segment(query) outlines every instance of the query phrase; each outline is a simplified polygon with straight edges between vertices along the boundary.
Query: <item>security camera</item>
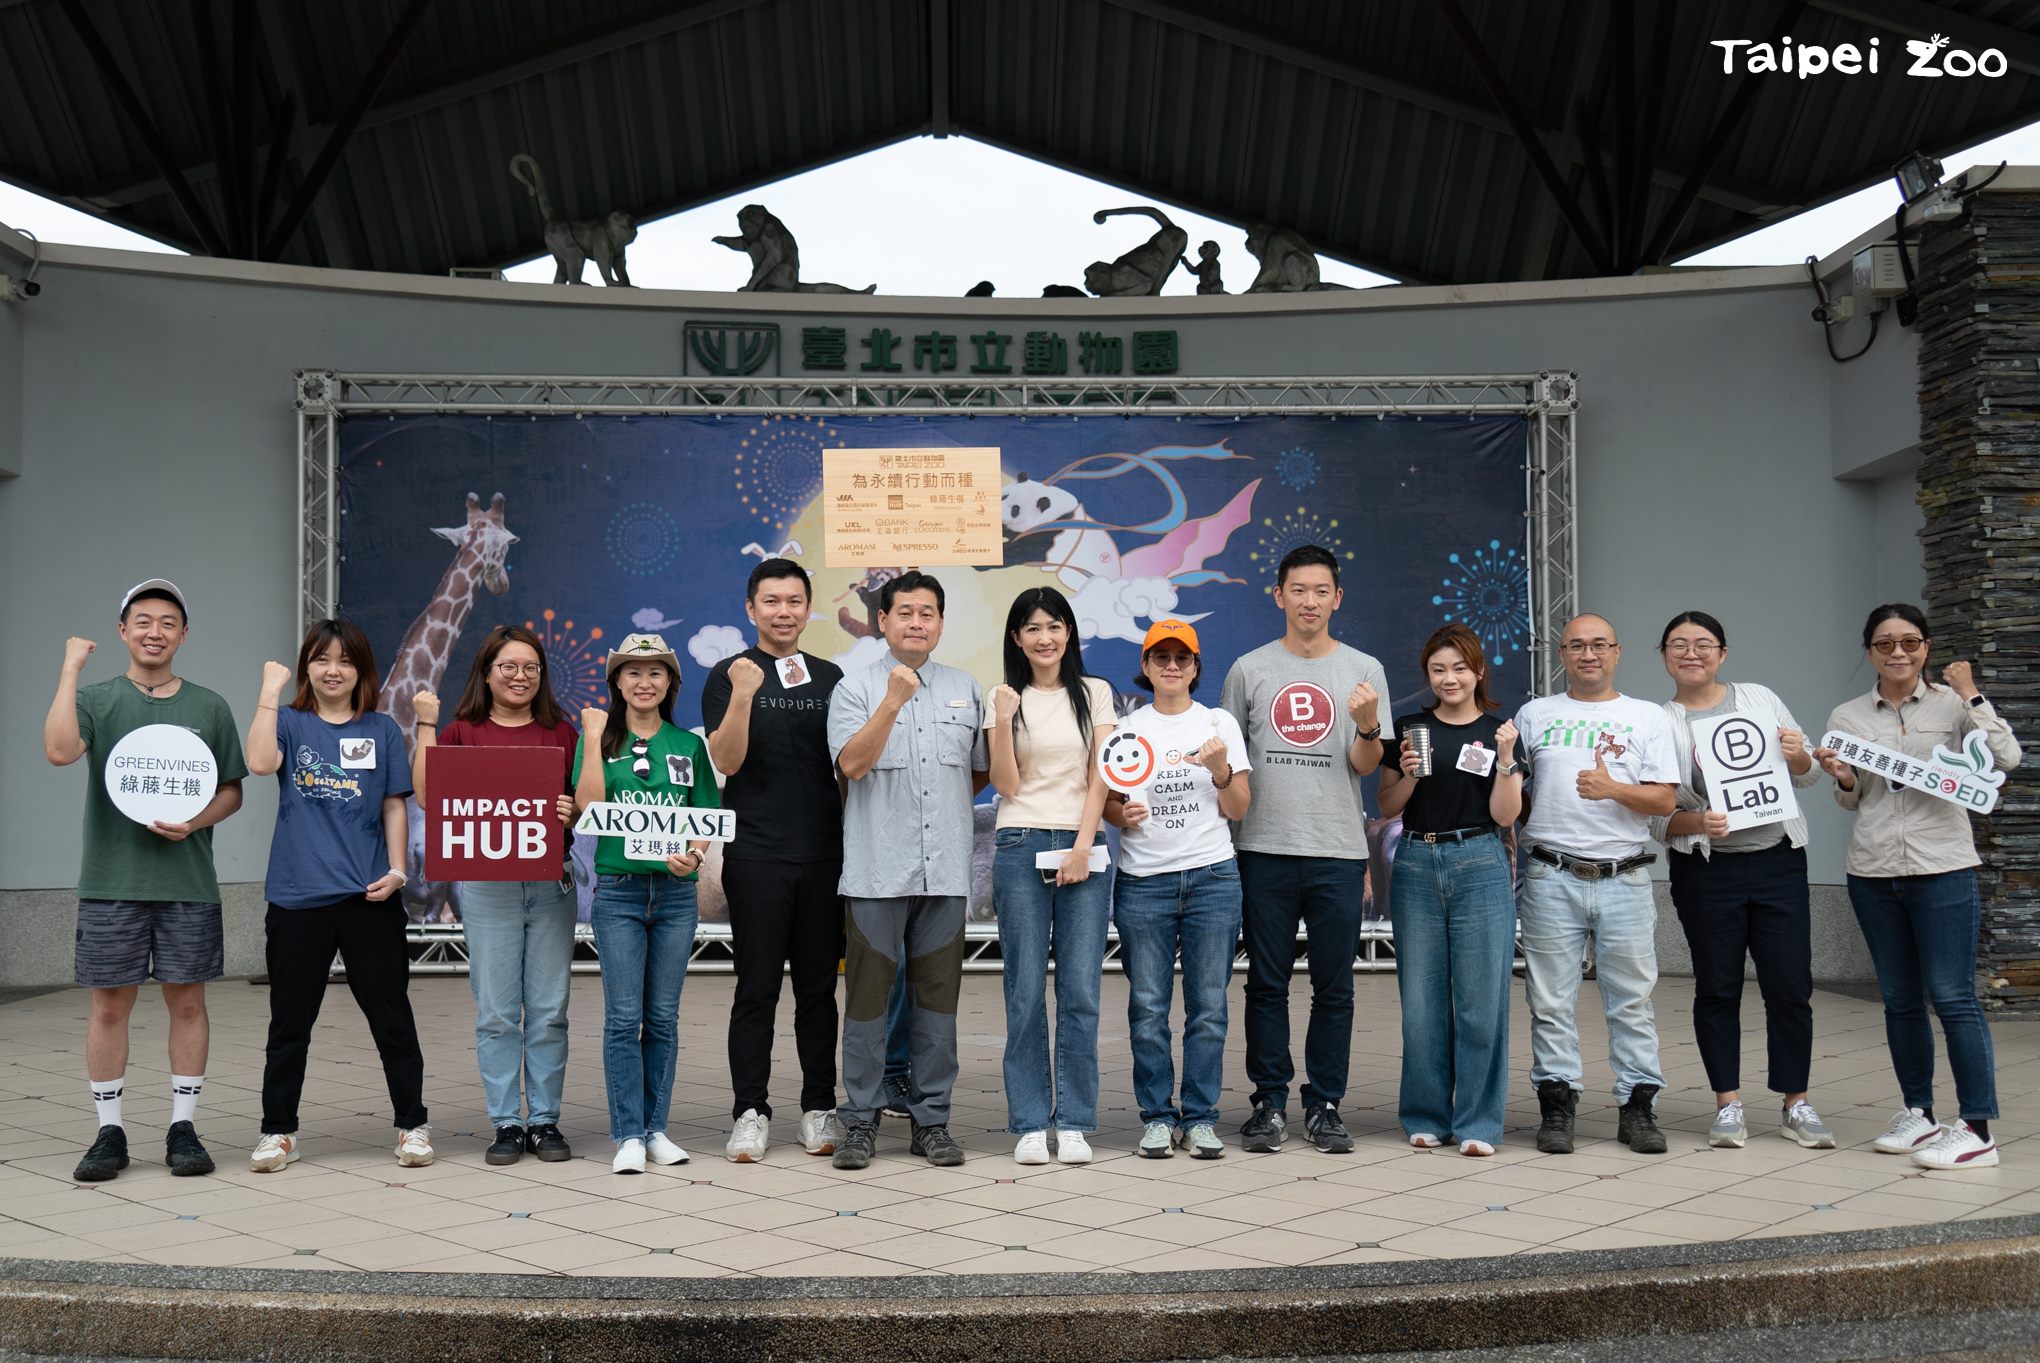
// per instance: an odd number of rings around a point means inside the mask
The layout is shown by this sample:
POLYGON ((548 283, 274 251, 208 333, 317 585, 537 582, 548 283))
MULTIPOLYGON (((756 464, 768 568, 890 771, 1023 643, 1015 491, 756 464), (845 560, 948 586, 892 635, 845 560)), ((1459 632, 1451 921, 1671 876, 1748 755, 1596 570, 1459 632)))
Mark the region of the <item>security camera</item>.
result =
POLYGON ((42 286, 32 279, 17 279, 10 276, 0 275, 0 301, 33 298, 41 294, 42 286))

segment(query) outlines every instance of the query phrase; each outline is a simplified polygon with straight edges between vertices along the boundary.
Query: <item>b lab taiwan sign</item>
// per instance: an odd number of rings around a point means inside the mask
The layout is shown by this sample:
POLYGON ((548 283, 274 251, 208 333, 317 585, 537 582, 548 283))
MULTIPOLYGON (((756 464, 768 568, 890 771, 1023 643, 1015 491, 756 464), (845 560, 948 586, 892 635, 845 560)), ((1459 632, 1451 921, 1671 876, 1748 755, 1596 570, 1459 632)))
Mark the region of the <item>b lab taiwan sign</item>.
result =
POLYGON ((427 751, 425 817, 426 876, 433 881, 550 881, 559 879, 564 859, 565 830, 557 813, 557 801, 564 791, 565 753, 557 748, 484 748, 435 746, 427 751))

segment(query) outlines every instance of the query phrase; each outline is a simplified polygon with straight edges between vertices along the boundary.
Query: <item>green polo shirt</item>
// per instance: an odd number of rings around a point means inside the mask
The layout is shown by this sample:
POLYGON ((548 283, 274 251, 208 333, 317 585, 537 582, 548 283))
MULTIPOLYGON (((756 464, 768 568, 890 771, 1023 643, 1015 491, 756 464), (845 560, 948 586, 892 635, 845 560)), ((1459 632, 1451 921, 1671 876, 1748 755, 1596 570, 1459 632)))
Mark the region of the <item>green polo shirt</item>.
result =
MULTIPOLYGON (((640 777, 634 769, 633 735, 626 732, 619 756, 603 763, 605 799, 615 802, 718 809, 722 802, 704 741, 692 732, 667 723, 647 741, 648 774, 640 777)), ((624 856, 626 841, 620 837, 598 837, 595 866, 598 873, 611 875, 668 874, 664 861, 632 861, 624 856)), ((572 772, 581 771, 582 747, 577 744, 572 772)), ((698 879, 698 872, 682 878, 698 879)))

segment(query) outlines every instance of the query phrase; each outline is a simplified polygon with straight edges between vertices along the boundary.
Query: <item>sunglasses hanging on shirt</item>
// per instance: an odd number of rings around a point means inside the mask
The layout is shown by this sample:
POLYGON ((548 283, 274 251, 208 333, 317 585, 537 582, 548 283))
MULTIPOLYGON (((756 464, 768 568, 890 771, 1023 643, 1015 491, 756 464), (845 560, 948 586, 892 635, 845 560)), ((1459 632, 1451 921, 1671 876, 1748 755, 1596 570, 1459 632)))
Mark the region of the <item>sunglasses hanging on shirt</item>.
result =
POLYGON ((650 779, 651 767, 648 756, 649 748, 649 740, 642 737, 634 737, 631 746, 633 760, 631 769, 634 776, 641 781, 650 779))

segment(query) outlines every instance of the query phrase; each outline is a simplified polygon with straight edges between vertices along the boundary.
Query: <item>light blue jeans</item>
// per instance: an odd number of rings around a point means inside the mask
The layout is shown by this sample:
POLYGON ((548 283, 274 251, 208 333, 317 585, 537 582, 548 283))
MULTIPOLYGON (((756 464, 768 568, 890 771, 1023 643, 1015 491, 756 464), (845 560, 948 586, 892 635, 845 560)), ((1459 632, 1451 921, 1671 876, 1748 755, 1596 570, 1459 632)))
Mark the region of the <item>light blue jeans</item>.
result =
POLYGON ((1098 873, 1075 885, 1046 884, 1035 864, 1036 853, 1071 849, 1074 831, 1009 828, 997 830, 994 869, 994 900, 1001 944, 1006 1025, 1004 1076, 1011 1135, 1055 1129, 1084 1135, 1095 1131, 1099 1077, 1097 1042, 1101 980, 1109 917, 1109 878, 1098 873), (1051 1071, 1046 997, 1049 959, 1055 962, 1055 1044, 1051 1071))
POLYGON ((1140 876, 1119 873, 1115 879, 1113 917, 1118 929, 1122 961, 1129 983, 1129 1015, 1135 1094, 1143 1123, 1157 1121, 1183 1127, 1217 1122, 1228 1020, 1227 990, 1241 928, 1241 890, 1237 863, 1229 859, 1193 870, 1140 876), (1182 963, 1184 1003, 1183 1074, 1178 1105, 1170 1032, 1170 1014, 1179 949, 1182 963))
POLYGON ((1390 900, 1401 1001, 1403 1046, 1399 1115, 1405 1135, 1425 1133, 1456 1142, 1478 1140, 1494 1146, 1501 1142, 1508 1085, 1508 1026, 1516 917, 1509 864, 1499 835, 1485 835, 1462 842, 1427 843, 1405 832, 1393 865, 1390 900))
POLYGON ((677 1059, 677 1011, 698 919, 696 882, 662 874, 598 875, 590 916, 600 958, 604 1000, 604 1067, 613 1141, 641 1139, 666 1130, 677 1059))
POLYGON ((574 896, 556 881, 461 883, 459 903, 469 957, 471 990, 476 1004, 476 1054, 492 1127, 557 1124, 560 1116, 568 1045, 567 1018, 576 909, 574 896))
POLYGON ((1587 936, 1593 936, 1595 965, 1609 1036, 1609 1058, 1614 1077, 1613 1096, 1622 1103, 1639 1083, 1664 1087, 1651 994, 1657 979, 1654 937, 1656 915, 1648 872, 1642 867, 1612 878, 1589 881, 1530 857, 1524 861, 1520 908, 1527 1000, 1531 1016, 1532 1085, 1555 1079, 1581 1091, 1583 1070, 1575 1016, 1587 936))

